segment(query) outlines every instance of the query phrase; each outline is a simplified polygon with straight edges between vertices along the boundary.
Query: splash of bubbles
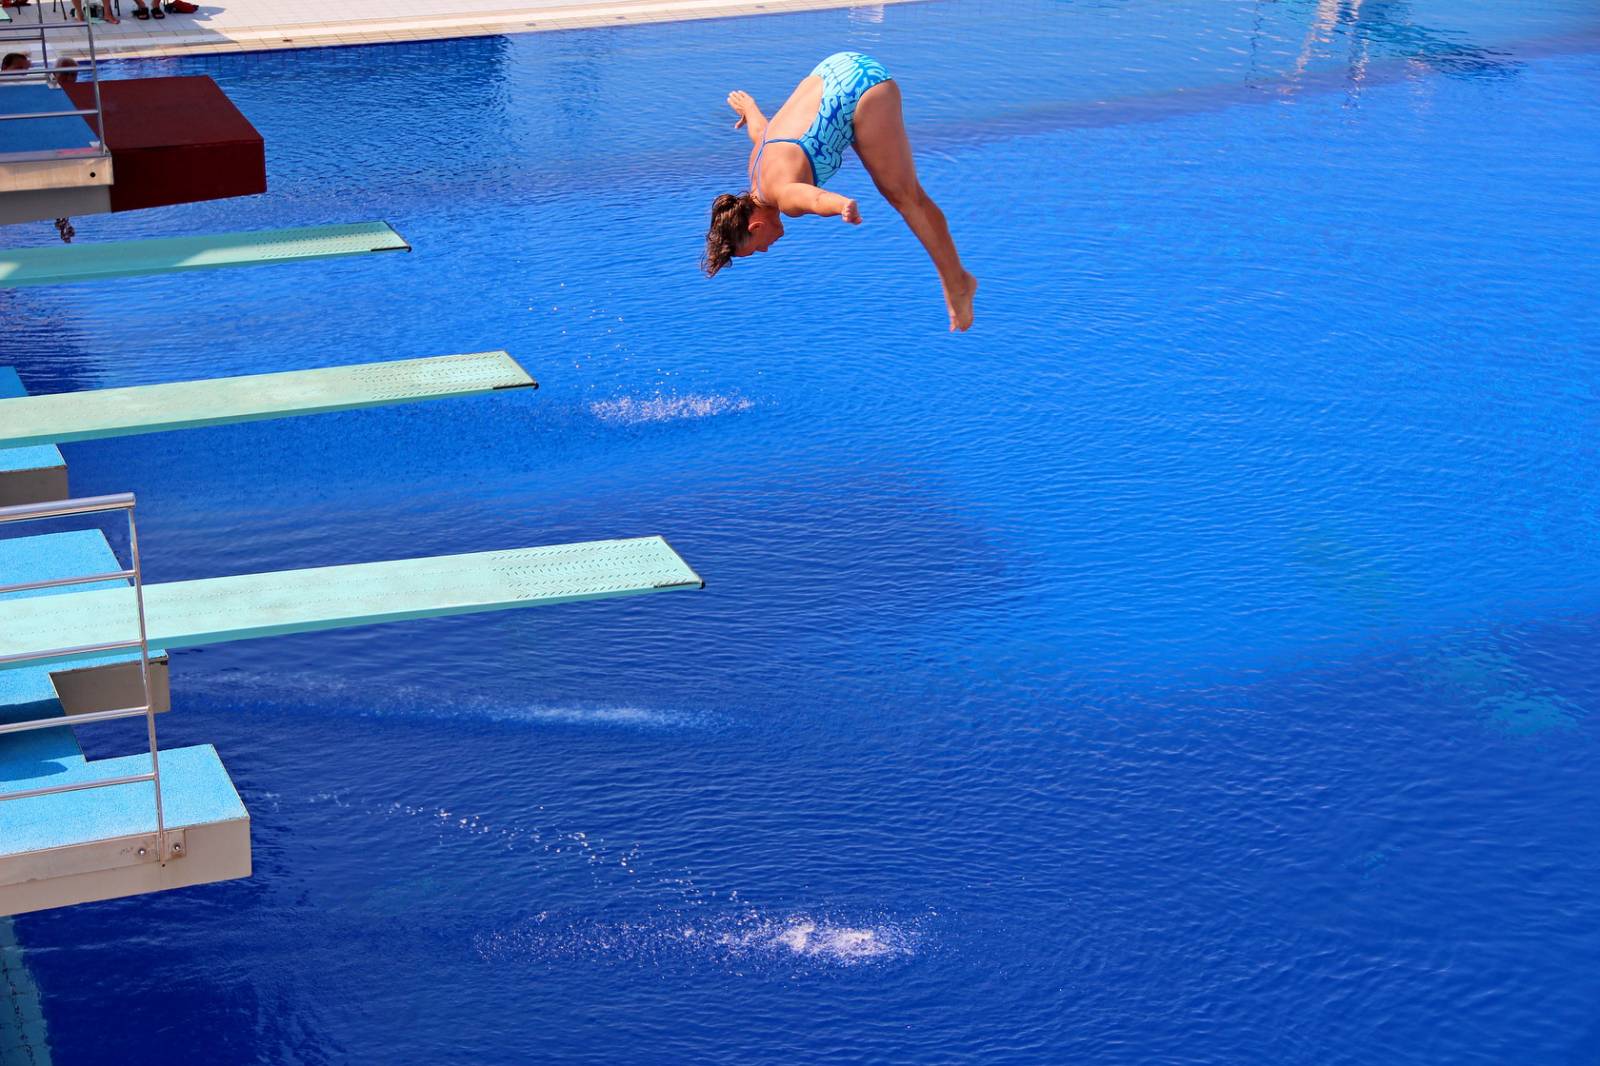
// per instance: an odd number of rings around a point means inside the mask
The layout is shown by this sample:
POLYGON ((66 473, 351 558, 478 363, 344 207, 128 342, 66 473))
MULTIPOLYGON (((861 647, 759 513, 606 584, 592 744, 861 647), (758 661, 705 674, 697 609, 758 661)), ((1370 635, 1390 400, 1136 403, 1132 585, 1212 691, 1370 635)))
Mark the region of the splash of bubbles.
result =
MULTIPOLYGON (((415 820, 443 848, 489 848, 521 866, 567 881, 576 875, 589 884, 584 901, 513 917, 472 935, 473 947, 484 961, 511 965, 628 964, 691 969, 708 966, 737 974, 813 975, 901 963, 922 953, 936 912, 912 916, 861 910, 775 908, 744 900, 738 890, 725 891, 700 885, 691 871, 681 868, 655 869, 638 842, 616 846, 586 831, 550 823, 541 805, 537 822, 503 821, 448 805, 396 801, 378 805, 354 800, 346 790, 308 795, 306 802, 360 811, 370 816, 415 820)), ((404 883, 377 902, 400 910, 413 907, 418 886, 404 883)), ((468 866, 457 857, 445 863, 454 870, 468 866)), ((439 892, 439 884, 429 879, 426 891, 439 892)))
POLYGON ((685 910, 633 922, 565 922, 545 911, 516 927, 478 936, 475 946, 485 961, 541 962, 630 961, 660 964, 708 962, 727 969, 780 968, 786 971, 816 971, 886 964, 914 957, 926 938, 926 925, 933 915, 907 920, 889 916, 839 917, 794 913, 772 916, 752 907, 710 916, 685 910))
POLYGON ((601 421, 613 424, 632 425, 704 418, 747 411, 755 405, 749 399, 738 397, 693 394, 681 396, 657 394, 654 398, 642 399, 624 397, 592 403, 589 410, 601 421))
POLYGON ((778 922, 765 922, 742 935, 738 942, 741 949, 754 945, 757 949, 788 950, 798 956, 824 959, 846 965, 898 954, 910 954, 910 943, 898 927, 855 927, 797 915, 778 922))

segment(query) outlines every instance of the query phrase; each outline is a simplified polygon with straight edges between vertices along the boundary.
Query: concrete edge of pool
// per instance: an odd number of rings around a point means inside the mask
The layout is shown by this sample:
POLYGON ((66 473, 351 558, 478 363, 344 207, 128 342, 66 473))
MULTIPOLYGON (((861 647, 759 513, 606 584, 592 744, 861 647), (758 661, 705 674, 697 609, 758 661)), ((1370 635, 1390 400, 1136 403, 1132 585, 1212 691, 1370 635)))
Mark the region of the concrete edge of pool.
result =
POLYGON ((169 19, 159 23, 125 19, 117 26, 101 26, 94 34, 102 58, 146 58, 426 41, 599 28, 851 8, 872 8, 923 0, 743 0, 600 0, 579 4, 545 0, 497 5, 491 0, 480 0, 480 10, 396 16, 394 6, 371 0, 342 4, 339 15, 321 10, 315 20, 286 16, 281 6, 261 0, 237 0, 203 22, 169 19))

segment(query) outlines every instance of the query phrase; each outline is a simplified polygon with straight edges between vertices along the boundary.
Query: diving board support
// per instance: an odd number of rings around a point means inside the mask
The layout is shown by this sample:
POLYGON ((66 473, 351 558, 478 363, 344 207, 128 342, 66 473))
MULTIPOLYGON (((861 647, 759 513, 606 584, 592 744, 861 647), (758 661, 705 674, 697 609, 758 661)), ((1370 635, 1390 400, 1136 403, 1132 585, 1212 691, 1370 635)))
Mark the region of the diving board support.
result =
POLYGON ((486 352, 204 380, 0 399, 0 448, 14 448, 201 427, 444 398, 474 396, 520 388, 537 388, 537 383, 504 351, 486 352))
MULTIPOLYGON (((143 588, 149 644, 169 649, 391 621, 545 605, 703 587, 704 582, 661 536, 654 536, 155 584, 143 588)), ((137 606, 132 589, 122 588, 73 592, 56 596, 0 601, 0 669, 45 660, 64 661, 95 656, 124 638, 137 606)))
POLYGON ((204 269, 323 259, 390 251, 411 251, 411 246, 387 222, 377 222, 97 244, 74 244, 0 250, 0 288, 72 283, 204 269))
MULTIPOLYGON (((75 716, 95 714, 116 708, 128 707, 142 699, 143 679, 138 661, 51 670, 50 677, 52 687, 66 717, 65 724, 71 725, 75 716)), ((164 653, 151 653, 148 666, 152 700, 156 714, 171 710, 169 659, 164 653)))

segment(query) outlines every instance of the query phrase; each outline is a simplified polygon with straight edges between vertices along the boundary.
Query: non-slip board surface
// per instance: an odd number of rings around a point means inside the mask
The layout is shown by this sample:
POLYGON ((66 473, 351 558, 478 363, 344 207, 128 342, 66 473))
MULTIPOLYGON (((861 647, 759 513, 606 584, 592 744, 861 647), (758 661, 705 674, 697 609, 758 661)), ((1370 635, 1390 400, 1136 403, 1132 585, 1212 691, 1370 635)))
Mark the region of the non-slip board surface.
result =
MULTIPOLYGON (((646 537, 309 569, 149 585, 144 588, 150 644, 170 648, 423 617, 551 604, 704 586, 702 580, 661 537, 646 537)), ((40 656, 58 649, 123 641, 137 634, 132 589, 120 588, 0 602, 0 656, 40 656)))

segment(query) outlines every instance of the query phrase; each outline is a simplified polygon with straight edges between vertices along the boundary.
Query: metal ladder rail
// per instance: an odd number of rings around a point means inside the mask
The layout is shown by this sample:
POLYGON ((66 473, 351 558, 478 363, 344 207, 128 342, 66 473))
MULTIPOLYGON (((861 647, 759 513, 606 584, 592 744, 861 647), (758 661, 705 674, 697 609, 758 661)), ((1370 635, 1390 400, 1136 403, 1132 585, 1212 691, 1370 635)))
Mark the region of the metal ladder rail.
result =
MULTIPOLYGON (((86 19, 82 24, 75 21, 45 22, 43 4, 41 0, 33 5, 38 16, 31 28, 14 16, 11 23, 0 23, 0 43, 39 42, 41 69, 16 72, 0 72, 0 78, 54 82, 60 71, 50 68, 48 30, 83 30, 89 55, 87 64, 70 68, 75 72, 87 72, 92 78, 95 104, 94 108, 10 115, 0 114, 0 121, 45 119, 77 116, 86 118, 92 115, 96 138, 93 144, 103 154, 109 154, 104 129, 104 113, 98 74, 98 60, 92 21, 86 19)), ((0 162, 28 161, 27 156, 52 157, 52 153, 12 154, 0 157, 0 162)))
POLYGON ((47 655, 27 657, 42 660, 84 652, 138 650, 144 706, 123 708, 71 716, 36 719, 0 724, 0 735, 143 716, 146 720, 151 772, 103 780, 52 786, 0 794, 0 802, 149 781, 153 784, 157 830, 156 842, 158 862, 164 866, 168 858, 149 648, 142 581, 142 567, 134 511, 136 500, 130 493, 0 508, 0 525, 123 511, 128 523, 131 567, 119 571, 0 585, 0 595, 119 580, 131 580, 134 588, 138 638, 86 648, 55 648, 47 655))

